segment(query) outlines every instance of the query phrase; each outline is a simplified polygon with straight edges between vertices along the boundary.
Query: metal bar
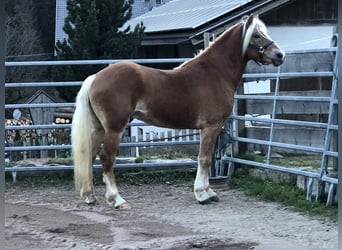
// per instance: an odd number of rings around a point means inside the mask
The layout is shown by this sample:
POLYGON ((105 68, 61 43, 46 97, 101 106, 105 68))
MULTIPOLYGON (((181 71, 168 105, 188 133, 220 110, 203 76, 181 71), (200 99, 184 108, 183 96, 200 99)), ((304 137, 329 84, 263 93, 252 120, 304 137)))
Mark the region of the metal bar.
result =
MULTIPOLYGON (((331 143, 332 135, 332 131, 328 129, 327 128, 326 132, 323 149, 320 172, 320 177, 317 189, 317 192, 316 201, 319 201, 321 196, 324 194, 325 183, 322 179, 325 174, 327 173, 328 163, 328 156, 327 151, 328 153, 331 143)), ((331 94, 331 100, 333 100, 337 99, 337 81, 336 76, 338 72, 338 66, 337 68, 338 63, 337 60, 338 56, 336 52, 333 72, 335 73, 332 81, 331 94)), ((328 125, 332 125, 335 114, 337 107, 335 107, 334 103, 331 101, 329 105, 328 125)), ((328 198, 327 204, 329 203, 329 199, 328 198)))
POLYGON ((19 146, 9 147, 5 147, 5 152, 22 151, 26 151, 43 150, 67 150, 71 149, 71 145, 51 145, 49 146, 19 146))
MULTIPOLYGON (((329 129, 327 129, 326 132, 323 149, 324 149, 323 152, 321 166, 321 178, 325 174, 327 170, 328 160, 327 154, 326 154, 329 150, 331 143, 332 135, 332 131, 329 129)), ((334 71, 335 73, 332 81, 331 94, 331 100, 333 100, 337 99, 337 81, 336 77, 338 70, 338 66, 337 68, 338 63, 337 60, 338 56, 336 52, 334 66, 334 71)), ((333 121, 337 107, 335 107, 334 103, 330 101, 329 108, 328 121, 327 123, 329 126, 333 125, 333 121)))
MULTIPOLYGON (((118 62, 127 61, 144 64, 170 63, 182 63, 186 61, 193 59, 191 58, 161 58, 163 59, 157 58, 159 59, 116 59, 94 60, 72 60, 50 61, 21 61, 5 62, 5 67, 24 66, 44 66, 77 65, 110 64, 116 63, 118 62)), ((328 53, 337 51, 337 47, 333 47, 329 48, 313 49, 304 50, 300 50, 286 51, 286 55, 309 53, 328 53)))
MULTIPOLYGON (((200 141, 198 140, 191 141, 173 141, 167 142, 169 141, 151 142, 128 142, 120 143, 120 147, 135 147, 164 146, 187 145, 198 145, 200 141)), ((45 150, 62 150, 71 149, 71 145, 51 145, 49 146, 23 146, 9 147, 5 147, 5 152, 18 151, 22 151, 45 150)), ((271 146, 297 150, 311 152, 316 153, 320 153, 324 152, 322 148, 310 147, 306 146, 289 144, 277 142, 273 142, 271 146)), ((245 142, 259 144, 268 146, 271 142, 261 140, 245 138, 241 137, 233 137, 232 139, 237 142, 245 142)), ((338 153, 333 151, 327 151, 326 154, 333 157, 338 157, 338 153)))
POLYGON ((306 200, 311 201, 312 197, 313 183, 313 178, 311 177, 310 176, 308 181, 307 188, 306 200))
POLYGON ((52 61, 23 61, 9 62, 5 62, 5 66, 7 67, 22 66, 55 66, 76 65, 92 65, 97 64, 95 65, 106 64, 104 65, 112 64, 124 61, 133 62, 141 64, 146 64, 169 63, 182 63, 192 58, 165 58, 163 59, 123 59, 111 60, 113 59, 105 60, 74 60, 52 61))
POLYGON ((303 121, 291 120, 280 119, 264 118, 259 117, 245 116, 231 115, 230 118, 237 120, 251 121, 265 123, 273 123, 287 125, 297 126, 301 126, 317 128, 321 128, 326 129, 328 128, 332 130, 338 130, 338 125, 330 125, 326 123, 312 122, 303 121))
MULTIPOLYGON (((174 168, 185 167, 197 167, 198 162, 196 161, 174 161, 176 162, 172 162, 140 163, 116 163, 114 164, 115 168, 145 168, 166 167, 174 168)), ((75 166, 71 165, 57 165, 53 166, 47 165, 39 165, 35 166, 21 166, 5 167, 5 171, 8 172, 14 172, 35 171, 46 171, 73 170, 75 166)), ((94 164, 93 167, 95 169, 102 169, 102 166, 99 164, 94 164)))
MULTIPOLYGON (((187 145, 198 145, 200 141, 198 140, 193 140, 191 141, 177 141, 151 142, 129 142, 121 143, 120 142, 119 147, 143 147, 162 146, 166 146, 187 145)), ((21 146, 9 147, 5 147, 5 151, 7 152, 14 151, 23 151, 42 150, 53 150, 58 149, 56 150, 67 149, 71 149, 71 145, 52 145, 50 146, 21 146)))
MULTIPOLYGON (((39 125, 22 125, 18 126, 14 125, 5 126, 5 130, 24 130, 43 129, 48 129, 67 128, 71 128, 71 124, 64 124, 60 123, 60 124, 39 125)), ((145 126, 153 126, 153 125, 146 123, 140 122, 142 123, 135 122, 133 123, 128 123, 127 126, 129 127, 140 126, 138 127, 145 126)), ((171 128, 170 130, 172 130, 171 128)))
POLYGON ((239 158, 225 157, 222 159, 225 161, 231 161, 237 163, 258 167, 265 168, 263 169, 267 169, 294 174, 315 178, 319 178, 319 173, 315 172, 306 171, 294 168, 290 168, 276 165, 269 164, 258 162, 243 159, 239 158))
POLYGON ((337 51, 337 47, 328 47, 330 48, 325 48, 309 49, 304 49, 298 50, 286 51, 286 55, 295 54, 312 53, 326 53, 335 52, 337 51))
POLYGON ((326 205, 327 206, 331 206, 333 202, 335 187, 335 185, 331 183, 329 187, 327 200, 326 205))
MULTIPOLYGON (((334 73, 330 72, 299 72, 297 73, 251 73, 243 74, 243 78, 247 79, 252 78, 261 78, 265 79, 269 77, 271 78, 284 77, 288 78, 311 77, 324 77, 324 76, 328 77, 332 77, 334 73)), ((64 82, 31 82, 9 83, 5 83, 5 87, 7 88, 22 87, 36 87, 57 86, 81 86, 83 82, 84 81, 68 81, 64 82)))
MULTIPOLYGON (((51 124, 47 125, 22 125, 18 126, 14 125, 5 126, 5 130, 24 130, 43 129, 50 129, 67 128, 71 128, 71 124, 51 124)), ((147 126, 154 126, 152 125, 147 123, 141 122, 141 123, 136 122, 132 123, 128 123, 127 126, 129 127, 140 126, 138 127, 147 126)), ((172 130, 171 128, 170 130, 172 130)))
POLYGON ((134 142, 124 143, 120 143, 119 147, 136 147, 153 146, 163 146, 167 145, 171 146, 176 145, 196 145, 200 143, 200 141, 198 140, 193 140, 191 141, 181 141, 157 142, 134 142))
MULTIPOLYGON (((265 96, 259 95, 261 96, 249 95, 237 95, 233 98, 237 99, 241 99, 262 100, 275 100, 273 99, 284 101, 305 101, 326 102, 332 102, 332 104, 337 104, 339 100, 333 100, 332 101, 330 97, 316 97, 284 96, 265 96)), ((76 103, 32 103, 30 104, 5 104, 5 108, 7 109, 24 108, 47 108, 68 107, 74 107, 76 103)))
POLYGON ((333 72, 328 72, 330 71, 326 72, 294 72, 286 73, 288 72, 280 73, 246 73, 242 75, 242 78, 245 79, 275 79, 279 77, 280 78, 293 78, 312 77, 333 77, 333 72))
POLYGON ((6 109, 25 108, 49 108, 66 107, 74 107, 75 105, 75 103, 33 103, 29 104, 6 104, 5 107, 6 109))
POLYGON ((338 155, 338 152, 332 151, 327 151, 325 152, 327 156, 336 157, 337 159, 338 155))
POLYGON ((133 123, 128 123, 128 126, 150 126, 152 125, 144 122, 131 122, 133 123))
POLYGON ((338 181, 339 182, 337 178, 329 177, 325 175, 321 178, 322 180, 323 181, 324 181, 334 184, 338 185, 338 181))
MULTIPOLYGON (((5 126, 5 130, 24 130, 43 129, 47 129, 66 128, 71 128, 71 124, 52 124, 48 125, 26 125, 14 126, 16 125, 5 126)), ((146 123, 140 122, 142 123, 135 122, 134 123, 130 123, 126 126, 132 127, 130 126, 151 126, 151 125, 146 123)))
MULTIPOLYGON (((270 142, 268 146, 267 157, 266 163, 269 164, 270 164, 271 155, 272 151, 272 144, 274 133, 274 129, 275 123, 272 122, 271 125, 269 138, 269 142, 270 142)), ((273 119, 275 119, 276 115, 277 104, 277 100, 278 99, 274 98, 273 103, 273 105, 271 117, 273 119)), ((276 80, 274 96, 275 97, 279 95, 280 79, 281 78, 277 77, 276 80)), ((278 73, 280 73, 280 68, 282 67, 278 67, 278 73)))
POLYGON ((333 100, 331 100, 331 97, 327 97, 309 96, 280 96, 262 95, 236 95, 235 94, 234 99, 239 99, 258 100, 272 100, 274 99, 282 101, 301 101, 320 102, 329 102, 333 101, 333 103, 337 103, 338 101, 337 99, 333 100))
POLYGON ((81 86, 83 82, 81 81, 76 81, 72 82, 30 82, 12 83, 5 83, 5 87, 7 88, 28 87, 42 87, 61 86, 81 86))
MULTIPOLYGON (((306 146, 290 144, 277 142, 272 142, 273 145, 271 146, 277 147, 290 149, 302 151, 317 153, 323 153, 323 149, 321 148, 306 146)), ((267 146, 271 143, 268 141, 260 140, 241 137, 233 137, 232 139, 235 141, 240 142, 251 143, 265 145, 267 146)), ((337 152, 334 152, 330 151, 331 156, 337 157, 337 152)))
POLYGON ((5 130, 26 130, 43 129, 60 129, 71 128, 71 124, 52 124, 48 125, 23 125, 17 126, 13 125, 9 126, 5 126, 5 130))
POLYGON ((63 170, 73 170, 74 168, 73 166, 69 165, 54 165, 56 166, 48 165, 33 165, 31 166, 21 166, 5 167, 5 172, 15 172, 34 171, 46 171, 63 170))
MULTIPOLYGON (((102 60, 73 60, 51 61, 25 61, 5 62, 5 67, 24 66, 51 66, 58 65, 56 66, 63 65, 82 65, 105 64, 111 64, 123 61, 127 61, 144 64, 168 63, 182 63, 193 58, 165 58, 163 59, 118 59, 112 60, 114 59, 102 60)), ((302 50, 286 51, 287 55, 295 54, 312 53, 328 53, 337 51, 337 47, 332 47, 330 48, 318 49, 302 50)))

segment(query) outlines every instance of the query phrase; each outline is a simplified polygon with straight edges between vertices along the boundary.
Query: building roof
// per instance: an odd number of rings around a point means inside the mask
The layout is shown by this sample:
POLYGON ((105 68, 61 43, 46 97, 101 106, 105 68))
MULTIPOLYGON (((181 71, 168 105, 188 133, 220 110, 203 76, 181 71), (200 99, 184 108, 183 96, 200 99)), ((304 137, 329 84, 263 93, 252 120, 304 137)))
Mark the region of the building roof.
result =
POLYGON ((194 29, 230 12, 254 0, 174 0, 155 8, 145 14, 132 19, 125 24, 124 27, 130 26, 133 27, 142 22, 146 28, 145 31, 146 33, 167 31, 187 29, 194 29))
MULTIPOLYGON (((144 46, 174 44, 191 44, 196 45, 203 42, 203 33, 208 32, 216 36, 220 34, 235 23, 240 21, 243 15, 247 15, 251 13, 258 14, 263 14, 280 6, 289 2, 291 0, 170 0, 169 2, 154 8, 150 11, 142 15, 129 20, 123 27, 123 30, 130 25, 132 29, 138 24, 142 22, 145 27, 145 35, 142 44, 144 46)), ((148 2, 153 0, 144 0, 148 2)))

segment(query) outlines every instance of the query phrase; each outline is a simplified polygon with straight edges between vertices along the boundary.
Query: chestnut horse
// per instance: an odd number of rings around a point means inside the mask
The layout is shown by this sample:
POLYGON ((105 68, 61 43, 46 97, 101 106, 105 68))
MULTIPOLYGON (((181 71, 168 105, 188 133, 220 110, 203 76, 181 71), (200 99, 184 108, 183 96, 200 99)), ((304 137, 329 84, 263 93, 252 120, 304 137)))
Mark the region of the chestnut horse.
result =
POLYGON ((129 206, 119 194, 114 175, 113 165, 118 147, 124 130, 127 124, 131 119, 136 118, 150 124, 162 127, 177 128, 201 129, 200 151, 198 158, 198 167, 194 187, 195 198, 201 203, 205 203, 218 200, 217 194, 210 188, 209 183, 208 171, 211 164, 213 147, 223 124, 231 113, 233 104, 234 93, 249 60, 254 60, 261 64, 271 64, 278 66, 284 62, 285 54, 270 37, 265 26, 257 16, 251 15, 224 32, 219 38, 201 53, 189 61, 172 70, 163 70, 147 67, 130 62, 120 62, 109 66, 86 79, 78 93, 72 125, 72 146, 75 169, 75 184, 81 195, 90 204, 96 201, 93 185, 92 164, 98 153, 103 167, 103 180, 106 185, 106 192, 105 197, 108 204, 114 204, 115 208, 125 208, 129 206))

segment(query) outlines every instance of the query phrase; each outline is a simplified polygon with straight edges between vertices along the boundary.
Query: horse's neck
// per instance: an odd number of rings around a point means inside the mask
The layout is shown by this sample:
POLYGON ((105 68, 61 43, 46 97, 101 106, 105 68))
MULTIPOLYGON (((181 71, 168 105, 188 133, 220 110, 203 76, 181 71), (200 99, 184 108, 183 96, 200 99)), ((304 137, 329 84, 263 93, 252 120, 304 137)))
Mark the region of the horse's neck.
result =
POLYGON ((235 85, 234 87, 236 88, 240 81, 243 73, 245 69, 247 62, 242 54, 242 25, 238 25, 233 27, 229 30, 223 34, 208 48, 202 53, 198 59, 211 64, 211 67, 215 67, 215 71, 219 71, 221 75, 227 79, 230 83, 235 85))

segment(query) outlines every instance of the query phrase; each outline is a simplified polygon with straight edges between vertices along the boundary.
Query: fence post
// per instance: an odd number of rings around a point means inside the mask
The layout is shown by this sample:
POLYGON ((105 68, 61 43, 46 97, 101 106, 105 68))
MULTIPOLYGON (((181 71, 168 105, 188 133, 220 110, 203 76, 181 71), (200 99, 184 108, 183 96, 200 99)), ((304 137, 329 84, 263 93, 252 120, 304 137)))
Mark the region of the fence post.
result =
POLYGON ((172 137, 172 132, 173 131, 169 130, 167 132, 167 141, 172 141, 173 140, 172 137))
MULTIPOLYGON (((42 135, 41 136, 41 141, 40 145, 44 145, 43 146, 47 145, 47 136, 48 135, 44 134, 42 135)), ((47 158, 48 154, 49 153, 45 150, 41 150, 40 152, 41 158, 47 158)))
MULTIPOLYGON (((236 106, 238 116, 245 116, 246 112, 246 100, 240 99, 241 100, 237 100, 237 108, 236 106)), ((242 137, 246 137, 246 134, 245 121, 241 120, 240 119, 237 123, 237 136, 242 137)), ((243 153, 245 153, 247 149, 247 147, 246 143, 238 143, 237 147, 236 148, 237 152, 233 152, 236 154, 243 153)), ((242 95, 244 94, 244 84, 242 83, 241 85, 240 83, 237 89, 237 94, 242 95)))

